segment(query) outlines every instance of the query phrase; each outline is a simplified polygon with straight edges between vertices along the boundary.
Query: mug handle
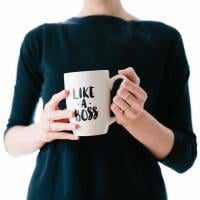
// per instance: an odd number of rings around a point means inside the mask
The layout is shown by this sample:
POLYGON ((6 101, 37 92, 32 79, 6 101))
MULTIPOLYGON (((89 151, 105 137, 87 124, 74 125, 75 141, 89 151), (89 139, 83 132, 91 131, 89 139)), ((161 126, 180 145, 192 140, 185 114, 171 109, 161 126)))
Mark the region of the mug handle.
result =
MULTIPOLYGON (((119 79, 123 79, 123 80, 127 79, 127 77, 123 75, 118 75, 120 74, 116 75, 111 78, 109 78, 109 89, 112 90, 113 86, 115 81, 119 79)), ((110 117, 109 122, 108 121, 109 125, 110 125, 116 121, 116 116, 112 116, 114 117, 110 117)))

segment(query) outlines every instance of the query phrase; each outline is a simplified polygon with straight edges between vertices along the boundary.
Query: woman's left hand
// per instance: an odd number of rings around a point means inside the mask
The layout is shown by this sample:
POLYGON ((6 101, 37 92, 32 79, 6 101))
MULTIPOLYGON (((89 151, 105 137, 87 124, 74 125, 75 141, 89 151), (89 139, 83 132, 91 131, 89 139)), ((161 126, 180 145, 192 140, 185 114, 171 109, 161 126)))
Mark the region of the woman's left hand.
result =
POLYGON ((118 73, 127 77, 127 80, 123 80, 118 90, 116 95, 114 96, 113 101, 111 105, 111 109, 117 118, 117 123, 122 125, 126 125, 136 119, 144 110, 144 105, 147 99, 147 93, 139 86, 140 84, 140 79, 137 75, 135 71, 132 67, 129 67, 123 70, 119 70, 118 73))

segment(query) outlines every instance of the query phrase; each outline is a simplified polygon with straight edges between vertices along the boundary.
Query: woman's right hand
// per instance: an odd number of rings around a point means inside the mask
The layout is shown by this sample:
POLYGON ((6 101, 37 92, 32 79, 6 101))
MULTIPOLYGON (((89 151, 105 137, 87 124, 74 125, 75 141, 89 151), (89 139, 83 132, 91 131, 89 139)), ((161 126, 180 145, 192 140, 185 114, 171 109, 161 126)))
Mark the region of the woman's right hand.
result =
POLYGON ((70 124, 69 119, 75 117, 75 113, 72 111, 66 109, 62 110, 60 109, 58 105, 59 105, 60 101, 68 97, 69 93, 69 91, 64 90, 60 92, 53 95, 49 102, 45 105, 44 109, 41 115, 40 122, 41 134, 41 138, 42 142, 46 143, 58 139, 74 140, 78 140, 80 138, 72 133, 63 131, 71 131, 76 129, 79 127, 78 124, 71 123, 70 124))

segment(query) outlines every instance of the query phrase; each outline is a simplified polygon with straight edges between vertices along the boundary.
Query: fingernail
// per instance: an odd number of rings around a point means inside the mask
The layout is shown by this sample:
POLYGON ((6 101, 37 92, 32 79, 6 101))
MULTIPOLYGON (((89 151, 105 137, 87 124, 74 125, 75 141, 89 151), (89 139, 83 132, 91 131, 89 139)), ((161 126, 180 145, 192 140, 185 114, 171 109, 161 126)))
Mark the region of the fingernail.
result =
POLYGON ((79 136, 77 136, 73 135, 73 139, 75 140, 78 140, 79 138, 79 136))
POLYGON ((80 125, 76 124, 74 125, 75 129, 79 128, 79 126, 80 125))
POLYGON ((71 117, 74 117, 75 115, 76 114, 72 111, 71 113, 71 117))
POLYGON ((65 92, 68 96, 70 92, 69 90, 65 90, 65 92))

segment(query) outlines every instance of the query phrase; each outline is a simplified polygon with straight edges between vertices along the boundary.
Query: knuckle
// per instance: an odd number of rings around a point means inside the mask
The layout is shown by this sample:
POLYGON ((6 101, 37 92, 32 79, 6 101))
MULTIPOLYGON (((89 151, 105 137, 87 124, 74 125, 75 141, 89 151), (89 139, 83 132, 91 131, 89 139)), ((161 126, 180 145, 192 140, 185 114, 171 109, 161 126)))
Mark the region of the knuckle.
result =
POLYGON ((123 97, 124 89, 125 88, 120 87, 117 92, 117 94, 121 97, 123 97))
POLYGON ((144 91, 143 98, 144 101, 146 101, 148 97, 147 93, 144 91))
POLYGON ((57 99, 57 95, 55 94, 53 95, 52 95, 51 99, 53 100, 57 99))
POLYGON ((137 75, 137 84, 140 85, 140 79, 137 75))
POLYGON ((137 76, 136 70, 132 67, 131 66, 131 70, 134 75, 137 76))
POLYGON ((114 103, 111 105, 111 109, 115 110, 116 106, 114 103))
POLYGON ((145 91, 146 99, 147 101, 148 95, 145 91))
POLYGON ((116 103, 117 103, 119 99, 118 96, 116 96, 113 98, 113 102, 116 103))
POLYGON ((126 79, 122 82, 122 86, 124 87, 128 87, 129 85, 129 81, 130 80, 126 79))
POLYGON ((131 71, 135 71, 133 67, 129 66, 131 67, 126 68, 131 71))

